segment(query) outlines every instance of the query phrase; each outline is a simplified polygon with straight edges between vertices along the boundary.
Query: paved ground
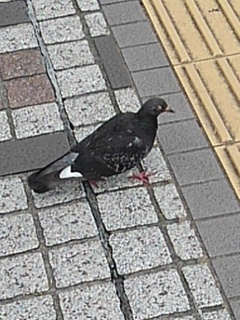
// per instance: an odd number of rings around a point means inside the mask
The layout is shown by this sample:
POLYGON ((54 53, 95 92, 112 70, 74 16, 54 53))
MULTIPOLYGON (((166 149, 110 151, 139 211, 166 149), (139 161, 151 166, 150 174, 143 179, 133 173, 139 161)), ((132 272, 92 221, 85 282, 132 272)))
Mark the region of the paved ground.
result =
POLYGON ((205 135, 202 130, 142 7, 138 1, 102 0, 39 0, 17 1, 0 1, 0 64, 1 76, 0 125, 0 164, 0 213, 0 319, 61 320, 101 319, 226 320, 240 318, 240 274, 239 203, 205 135), (143 165, 158 172, 149 188, 129 181, 126 175, 111 179, 93 191, 87 183, 83 186, 79 183, 67 184, 44 195, 36 195, 29 190, 26 183, 26 175, 62 154, 74 143, 90 132, 103 121, 121 110, 136 110, 146 97, 162 95, 177 113, 160 118, 158 137, 154 148, 143 165))

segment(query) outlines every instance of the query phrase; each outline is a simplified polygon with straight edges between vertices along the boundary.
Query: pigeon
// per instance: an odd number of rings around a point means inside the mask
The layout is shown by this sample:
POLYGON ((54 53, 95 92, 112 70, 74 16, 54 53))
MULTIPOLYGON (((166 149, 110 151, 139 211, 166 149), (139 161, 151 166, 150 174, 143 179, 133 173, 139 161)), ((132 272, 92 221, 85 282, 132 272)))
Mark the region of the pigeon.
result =
MULTIPOLYGON (((70 151, 58 159, 28 177, 28 185, 35 193, 43 193, 52 189, 56 186, 65 181, 77 179, 83 181, 95 182, 114 175, 120 174, 131 169, 147 156, 153 146, 157 130, 157 117, 164 112, 174 112, 163 99, 156 97, 147 100, 136 113, 131 112, 119 113, 105 122, 92 133, 70 149, 70 151)), ((131 177, 147 183, 149 175, 145 171, 131 177)))

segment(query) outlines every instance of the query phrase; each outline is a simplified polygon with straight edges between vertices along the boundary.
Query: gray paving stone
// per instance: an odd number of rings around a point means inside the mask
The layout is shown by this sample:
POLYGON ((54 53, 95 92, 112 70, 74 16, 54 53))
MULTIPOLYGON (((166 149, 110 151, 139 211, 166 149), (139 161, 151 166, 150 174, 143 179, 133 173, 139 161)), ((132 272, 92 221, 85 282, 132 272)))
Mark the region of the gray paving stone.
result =
POLYGON ((199 241, 196 236, 195 231, 192 229, 189 221, 185 221, 185 222, 178 224, 175 223, 167 226, 168 233, 170 238, 172 242, 177 255, 183 260, 192 259, 197 259, 204 255, 203 254, 199 241))
POLYGON ((131 80, 123 59, 112 35, 105 37, 100 37, 95 39, 95 44, 97 48, 99 54, 110 82, 113 89, 116 89, 129 86, 131 85, 131 80))
POLYGON ((48 290, 48 283, 43 263, 42 257, 40 253, 32 253, 30 254, 25 254, 20 256, 16 256, 0 260, 0 299, 5 299, 13 297, 22 294, 37 293, 48 290))
POLYGON ((172 262, 171 256, 162 234, 158 227, 152 227, 150 228, 143 228, 122 233, 113 233, 110 237, 110 244, 113 250, 113 256, 117 264, 118 270, 121 274, 125 274, 135 272, 142 270, 149 269, 163 265, 168 264, 172 262))
POLYGON ((102 5, 114 3, 121 2, 130 1, 128 0, 99 0, 102 5))
POLYGON ((54 0, 32 0, 35 10, 37 19, 39 20, 43 20, 68 15, 74 14, 76 12, 74 8, 71 0, 60 0, 62 1, 54 0))
POLYGON ((240 261, 240 255, 236 253, 236 255, 229 256, 217 257, 212 260, 213 265, 216 271, 218 277, 225 293, 228 298, 230 298, 240 296, 240 273, 239 269, 240 261))
MULTIPOLYGON (((154 68, 167 66, 170 64, 169 63, 162 48, 161 47, 158 43, 152 43, 154 44, 149 44, 138 46, 126 48, 122 50, 122 53, 129 69, 131 71, 137 71, 154 68)), ((124 2, 123 5, 125 5, 124 2)))
POLYGON ((1 143, 0 164, 1 162, 0 171, 0 175, 12 174, 32 170, 37 169, 46 165, 59 157, 65 153, 69 150, 69 145, 66 134, 61 132, 56 133, 44 135, 33 137, 26 139, 7 141, 1 143))
POLYGON ((146 20, 146 17, 140 4, 138 1, 131 1, 129 2, 112 4, 112 5, 105 6, 104 5, 103 10, 106 16, 108 22, 111 26, 116 25, 134 22, 139 21, 146 20))
POLYGON ((120 48, 129 47, 137 45, 141 45, 144 44, 157 42, 156 35, 155 37, 154 33, 149 24, 149 22, 143 21, 140 22, 112 27, 112 30, 115 37, 120 48))
POLYGON ((0 136, 0 141, 3 141, 11 139, 12 136, 10 131, 10 127, 8 121, 8 117, 6 111, 1 111, 0 114, 0 129, 1 127, 0 136))
POLYGON ((237 320, 238 319, 240 318, 240 299, 235 300, 234 298, 234 300, 230 299, 229 302, 230 300, 230 304, 233 311, 237 320))
POLYGON ((77 141, 79 142, 89 135, 94 131, 101 125, 101 123, 99 124, 89 125, 89 126, 77 128, 74 129, 74 134, 77 141))
POLYGON ((50 45, 47 47, 54 69, 57 70, 65 69, 77 66, 82 66, 95 63, 94 62, 94 58, 91 52, 87 41, 85 40, 81 40, 83 41, 78 41, 63 43, 60 44, 50 45))
POLYGON ((69 118, 71 122, 74 126, 78 126, 90 124, 95 123, 101 121, 105 121, 112 117, 116 114, 108 93, 104 92, 102 93, 94 93, 86 96, 82 96, 71 99, 66 99, 64 103, 69 118))
POLYGON ((88 240, 90 241, 79 244, 69 245, 65 247, 58 248, 50 250, 49 253, 50 262, 53 268, 53 273, 56 280, 56 287, 65 287, 73 285, 87 281, 91 281, 99 279, 105 279, 110 277, 108 266, 103 250, 99 241, 88 240))
POLYGON ((157 96, 172 92, 176 92, 180 91, 180 87, 178 82, 175 77, 171 68, 172 67, 163 67, 165 68, 160 68, 148 70, 140 71, 132 73, 132 76, 139 93, 140 97, 157 96))
POLYGON ((82 26, 80 20, 78 16, 68 16, 70 17, 65 17, 51 20, 41 21, 39 24, 42 34, 43 40, 44 40, 46 44, 52 44, 57 43, 74 40, 78 40, 84 38, 84 34, 82 28, 82 26))
POLYGON ((41 297, 36 297, 26 300, 15 301, 4 305, 0 305, 0 318, 6 320, 20 319, 43 320, 56 320, 56 313, 54 309, 52 297, 48 295, 41 297))
POLYGON ((227 217, 220 217, 216 219, 209 219, 200 221, 196 221, 197 226, 202 239, 205 245, 210 256, 214 257, 215 256, 228 254, 240 252, 239 232, 240 226, 240 214, 238 213, 235 215, 230 215, 227 217))
POLYGON ((98 91, 106 89, 106 85, 100 69, 98 65, 91 65, 89 66, 77 67, 65 70, 59 71, 56 73, 57 77, 61 91, 63 97, 68 97, 81 94, 98 91))
POLYGON ((4 178, 0 179, 0 213, 6 213, 18 210, 23 210, 27 208, 28 208, 27 199, 23 186, 22 182, 20 178, 14 177, 6 177, 8 178, 4 178))
POLYGON ((91 211, 89 206, 87 202, 79 202, 66 205, 57 206, 41 209, 39 212, 39 217, 41 225, 42 226, 47 245, 52 245, 78 239, 83 239, 87 237, 97 236, 97 231, 91 211))
POLYGON ((157 200, 162 213, 165 217, 167 220, 178 218, 182 218, 187 216, 187 214, 185 210, 180 197, 176 188, 174 184, 173 185, 172 183, 161 186, 154 187, 154 193, 157 200))
POLYGON ((25 24, 21 24, 14 26, 5 27, 0 29, 0 53, 9 52, 22 49, 38 47, 38 45, 34 32, 33 26, 31 24, 23 23, 25 24))
POLYGON ((31 215, 26 213, 14 215, 11 214, 3 216, 0 216, 0 235, 1 243, 0 252, 0 256, 4 256, 15 253, 22 252, 35 248, 39 245, 33 220, 31 215))
POLYGON ((60 293, 60 301, 64 317, 65 320, 71 320, 76 319, 78 320, 95 319, 113 320, 112 319, 124 320, 123 314, 121 313, 119 301, 115 291, 114 285, 111 283, 106 283, 102 284, 98 284, 90 286, 81 287, 73 290, 69 292, 60 293))
POLYGON ((8 3, 0 3, 0 27, 18 24, 26 22, 30 22, 30 20, 27 14, 27 9, 26 5, 24 1, 12 1, 8 3))
POLYGON ((140 109, 141 105, 140 101, 134 89, 130 88, 125 88, 127 89, 122 89, 116 90, 114 91, 115 97, 119 107, 122 112, 128 112, 128 111, 132 112, 136 112, 140 109))
POLYGON ((140 225, 144 225, 152 223, 156 223, 158 220, 152 204, 149 197, 146 189, 142 187, 131 189, 118 191, 109 193, 99 194, 97 197, 98 202, 104 223, 109 230, 113 230, 140 225))
POLYGON ((78 181, 73 181, 75 182, 67 182, 61 185, 50 191, 46 194, 39 194, 32 192, 34 199, 35 206, 38 208, 46 207, 51 206, 55 204, 60 204, 64 203, 69 202, 72 200, 79 199, 79 201, 84 201, 85 203, 85 199, 83 199, 85 195, 82 184, 78 181))
POLYGON ((199 308, 208 307, 218 305, 223 303, 222 297, 209 268, 207 265, 202 264, 202 265, 185 266, 182 270, 188 284, 193 295, 195 302, 199 308))
POLYGON ((100 9, 99 4, 97 0, 77 0, 77 3, 81 11, 91 11, 98 10, 100 9))
MULTIPOLYGON (((180 317, 182 318, 176 317, 170 317, 169 320, 195 320, 198 318, 191 316, 187 316, 185 317, 180 317)), ((163 318, 158 318, 155 320, 160 320, 163 318)))
POLYGON ((89 29, 91 36, 94 37, 106 35, 110 34, 110 31, 107 25, 104 17, 102 13, 100 12, 95 12, 97 13, 93 13, 85 15, 85 19, 89 29))
POLYGON ((223 172, 220 168, 219 164, 210 148, 209 149, 199 150, 192 150, 188 152, 169 155, 168 159, 173 170, 176 178, 179 184, 183 185, 201 182, 217 179, 224 178, 223 172))
POLYGON ((205 312, 204 312, 202 316, 203 318, 201 319, 206 320, 231 320, 231 318, 227 311, 225 310, 217 310, 219 311, 205 312))
POLYGON ((18 139, 54 132, 63 130, 63 125, 57 105, 54 101, 53 103, 49 103, 38 105, 12 110, 12 116, 15 129, 16 135, 18 139))
POLYGON ((158 316, 164 314, 172 314, 170 313, 185 311, 190 309, 186 293, 185 292, 179 276, 176 270, 170 270, 149 274, 147 274, 125 280, 125 290, 128 296, 133 311, 134 319, 144 319, 158 316))
POLYGON ((233 213, 239 211, 239 205, 237 201, 233 192, 229 186, 228 182, 224 179, 220 179, 222 180, 211 181, 189 186, 182 187, 182 191, 187 203, 191 213, 194 219, 210 217, 216 216, 228 213, 233 213))
MULTIPOLYGON (((187 120, 189 121, 184 121, 176 123, 165 124, 158 127, 158 131, 157 135, 160 142, 164 150, 167 154, 176 153, 193 150, 201 148, 208 147, 208 144, 200 128, 195 120, 187 120)), ((164 116, 167 117, 167 115, 164 116)))

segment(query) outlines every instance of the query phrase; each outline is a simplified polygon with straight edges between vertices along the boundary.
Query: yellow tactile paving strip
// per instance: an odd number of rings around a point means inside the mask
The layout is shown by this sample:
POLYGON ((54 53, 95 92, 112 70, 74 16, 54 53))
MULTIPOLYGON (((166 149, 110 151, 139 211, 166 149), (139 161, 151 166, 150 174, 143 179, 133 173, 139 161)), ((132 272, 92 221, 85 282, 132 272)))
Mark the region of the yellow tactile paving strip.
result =
POLYGON ((240 0, 143 0, 144 5, 175 70, 208 136, 211 143, 222 163, 237 194, 240 199, 240 0))

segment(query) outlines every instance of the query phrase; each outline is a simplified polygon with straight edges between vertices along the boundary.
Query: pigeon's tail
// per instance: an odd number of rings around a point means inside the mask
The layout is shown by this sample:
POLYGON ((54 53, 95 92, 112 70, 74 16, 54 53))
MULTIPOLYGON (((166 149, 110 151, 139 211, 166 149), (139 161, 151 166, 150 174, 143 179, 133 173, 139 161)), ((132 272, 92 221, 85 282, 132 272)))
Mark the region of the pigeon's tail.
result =
POLYGON ((48 191, 52 189, 58 185, 68 180, 79 179, 83 181, 86 180, 80 172, 71 172, 71 165, 78 155, 77 153, 71 152, 53 162, 47 166, 32 174, 28 178, 28 185, 34 192, 39 193, 43 193, 48 191))

